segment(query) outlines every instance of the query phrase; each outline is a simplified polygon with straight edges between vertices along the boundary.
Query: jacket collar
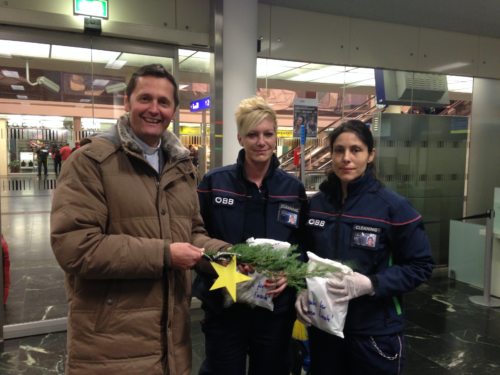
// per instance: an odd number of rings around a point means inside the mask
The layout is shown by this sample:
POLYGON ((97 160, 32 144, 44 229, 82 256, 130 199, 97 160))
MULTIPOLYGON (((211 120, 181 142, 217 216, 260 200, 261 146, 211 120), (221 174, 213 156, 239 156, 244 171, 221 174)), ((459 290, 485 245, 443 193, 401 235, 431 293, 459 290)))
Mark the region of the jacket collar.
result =
MULTIPOLYGON (((130 123, 129 115, 127 112, 118 119, 115 127, 108 133, 102 136, 119 145, 132 152, 142 155, 143 151, 139 144, 135 140, 132 134, 130 123)), ((173 161, 189 158, 189 150, 184 147, 177 136, 168 130, 166 130, 162 135, 161 148, 168 160, 173 161)))
MULTIPOLYGON (((244 178, 246 181, 246 177, 244 169, 245 154, 245 150, 241 149, 238 154, 237 160, 237 164, 236 162, 237 168, 238 176, 244 178)), ((275 170, 279 167, 280 163, 278 159, 274 153, 273 153, 269 167, 265 177, 264 176, 264 181, 273 175, 275 170)))
MULTIPOLYGON (((347 187, 348 194, 346 202, 357 196, 363 192, 372 189, 377 189, 381 183, 376 178, 372 169, 370 168, 366 170, 363 176, 349 183, 347 187)), ((320 184, 319 189, 327 196, 329 201, 340 206, 342 201, 342 192, 340 180, 333 172, 329 174, 327 179, 320 184)))

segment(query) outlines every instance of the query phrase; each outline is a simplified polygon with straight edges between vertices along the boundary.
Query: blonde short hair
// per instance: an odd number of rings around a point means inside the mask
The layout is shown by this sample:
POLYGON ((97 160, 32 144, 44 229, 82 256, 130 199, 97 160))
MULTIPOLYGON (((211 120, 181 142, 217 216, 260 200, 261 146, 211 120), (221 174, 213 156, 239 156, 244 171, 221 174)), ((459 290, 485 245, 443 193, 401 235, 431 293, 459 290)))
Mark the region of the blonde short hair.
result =
POLYGON ((254 127, 265 119, 270 119, 274 124, 274 130, 277 131, 277 118, 276 113, 262 97, 257 96, 253 97, 247 98, 241 101, 235 113, 237 125, 238 135, 243 137, 254 127))

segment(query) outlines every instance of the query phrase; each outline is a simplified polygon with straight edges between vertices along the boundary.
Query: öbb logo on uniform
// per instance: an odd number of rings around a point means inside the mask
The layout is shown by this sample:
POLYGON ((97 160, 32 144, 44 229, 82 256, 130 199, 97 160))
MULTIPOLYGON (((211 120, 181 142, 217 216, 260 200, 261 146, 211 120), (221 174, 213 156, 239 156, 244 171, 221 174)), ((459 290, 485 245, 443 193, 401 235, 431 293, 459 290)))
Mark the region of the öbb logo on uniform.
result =
POLYGON ((233 198, 219 197, 215 197, 215 203, 218 204, 226 205, 230 206, 234 205, 234 200, 233 198))
POLYGON ((325 220, 313 219, 309 219, 308 221, 308 225, 312 226, 323 227, 325 226, 325 220))

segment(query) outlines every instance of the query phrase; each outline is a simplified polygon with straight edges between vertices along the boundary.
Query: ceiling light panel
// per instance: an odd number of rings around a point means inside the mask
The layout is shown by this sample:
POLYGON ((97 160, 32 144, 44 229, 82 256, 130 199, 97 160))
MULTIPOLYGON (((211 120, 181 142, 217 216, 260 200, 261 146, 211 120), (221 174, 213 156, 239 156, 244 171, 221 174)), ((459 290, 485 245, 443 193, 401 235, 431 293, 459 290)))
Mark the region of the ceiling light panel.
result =
POLYGON ((3 55, 7 55, 24 57, 45 58, 49 57, 50 48, 49 44, 34 43, 28 42, 24 42, 5 40, 0 40, 0 50, 3 55))
POLYGON ((270 78, 268 77, 278 78, 273 76, 284 73, 284 72, 288 72, 296 68, 301 67, 308 63, 288 61, 257 58, 257 78, 270 78))
POLYGON ((150 64, 160 64, 165 67, 168 71, 172 72, 173 66, 173 59, 168 57, 151 56, 145 55, 140 55, 128 53, 122 53, 119 60, 123 60, 127 61, 127 66, 139 67, 150 64))
POLYGON ((210 69, 210 61, 204 58, 198 58, 194 56, 184 60, 183 62, 179 64, 179 70, 187 72, 200 73, 209 73, 210 69))
POLYGON ((91 49, 76 47, 72 47, 56 45, 52 45, 51 58, 55 59, 73 61, 100 63, 105 64, 118 58, 121 52, 91 49))
POLYGON ((105 67, 109 69, 119 70, 123 68, 127 63, 127 61, 126 60, 118 59, 117 60, 111 61, 108 62, 105 67))
POLYGON ((110 81, 111 80, 101 79, 94 79, 92 84, 95 86, 102 87, 107 85, 110 81))
POLYGON ((469 77, 453 76, 447 76, 447 79, 448 91, 453 92, 472 93, 473 87, 473 78, 469 77))
POLYGON ((15 78, 20 78, 19 73, 17 71, 9 70, 5 70, 5 69, 0 71, 1 73, 4 77, 15 78))
POLYGON ((375 84, 374 77, 374 73, 373 69, 359 68, 355 68, 348 71, 331 76, 325 78, 314 82, 318 82, 336 84, 344 84, 350 86, 369 86, 373 87, 375 84))
POLYGON ((195 54, 198 51, 193 50, 183 49, 178 49, 178 52, 179 62, 181 62, 195 54))
POLYGON ((309 72, 292 77, 290 80, 295 81, 309 82, 314 81, 319 81, 320 79, 346 72, 345 71, 345 67, 341 66, 328 66, 317 70, 313 70, 309 72))
POLYGON ((10 85, 11 89, 15 91, 24 91, 25 89, 23 85, 16 85, 12 84, 14 85, 10 85))
MULTIPOLYGON (((9 124, 20 126, 38 127, 57 128, 63 128, 64 117, 58 116, 46 116, 24 115, 8 115, 7 118, 9 124)), ((26 99, 29 97, 21 95, 16 95, 20 99, 26 99)))

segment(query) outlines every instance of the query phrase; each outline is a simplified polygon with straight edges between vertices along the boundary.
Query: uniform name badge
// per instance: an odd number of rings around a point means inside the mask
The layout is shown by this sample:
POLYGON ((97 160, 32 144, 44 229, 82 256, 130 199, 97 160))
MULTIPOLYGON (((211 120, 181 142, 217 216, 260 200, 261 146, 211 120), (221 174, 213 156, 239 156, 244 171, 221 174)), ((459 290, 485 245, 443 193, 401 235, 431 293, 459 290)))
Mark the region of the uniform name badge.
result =
POLYGON ((278 211, 278 221, 281 223, 298 228, 299 214, 299 209, 289 205, 281 204, 280 205, 278 211))

